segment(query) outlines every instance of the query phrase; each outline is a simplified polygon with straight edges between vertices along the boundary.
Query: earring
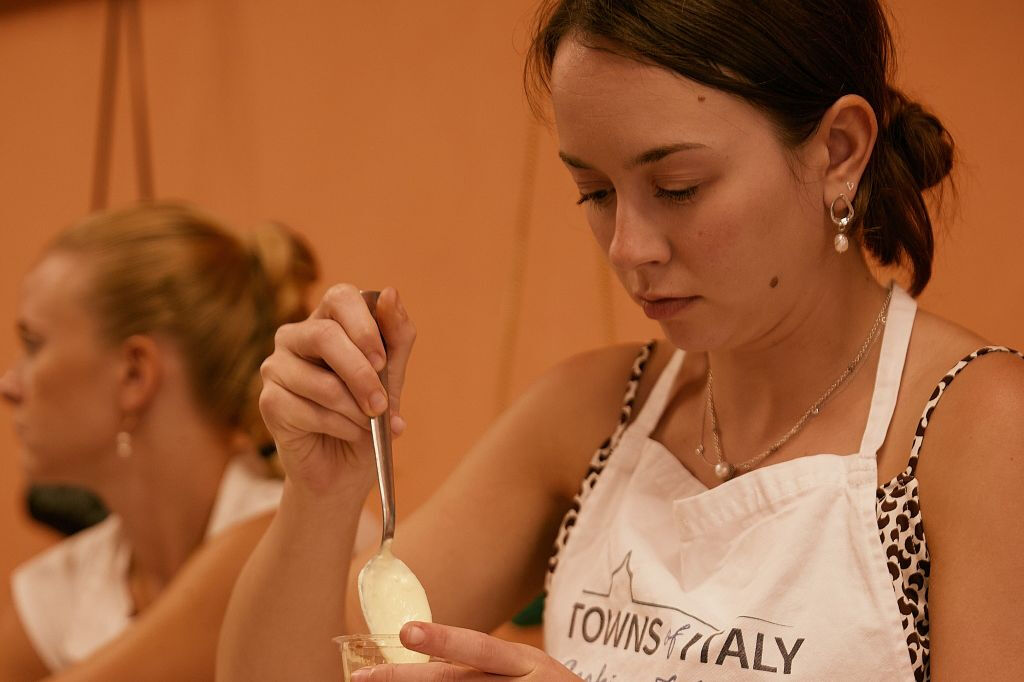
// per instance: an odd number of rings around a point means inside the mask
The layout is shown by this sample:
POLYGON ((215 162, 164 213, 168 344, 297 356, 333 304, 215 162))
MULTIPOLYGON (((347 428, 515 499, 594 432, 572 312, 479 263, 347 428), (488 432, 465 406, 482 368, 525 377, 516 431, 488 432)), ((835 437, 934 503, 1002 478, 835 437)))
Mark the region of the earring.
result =
POLYGON ((830 217, 832 221, 837 227, 838 231, 834 239, 834 247, 837 253, 843 253, 847 251, 849 246, 849 242, 846 232, 855 215, 853 204, 845 194, 840 193, 833 201, 830 207, 830 217), (846 213, 842 218, 838 218, 836 214, 836 209, 837 205, 841 200, 846 206, 846 213))
POLYGON ((133 455, 132 441, 130 432, 126 431, 119 431, 116 437, 116 451, 118 456, 122 459, 128 459, 133 455))
POLYGON ((853 192, 855 185, 852 181, 847 181, 846 184, 847 189, 851 192, 853 192))

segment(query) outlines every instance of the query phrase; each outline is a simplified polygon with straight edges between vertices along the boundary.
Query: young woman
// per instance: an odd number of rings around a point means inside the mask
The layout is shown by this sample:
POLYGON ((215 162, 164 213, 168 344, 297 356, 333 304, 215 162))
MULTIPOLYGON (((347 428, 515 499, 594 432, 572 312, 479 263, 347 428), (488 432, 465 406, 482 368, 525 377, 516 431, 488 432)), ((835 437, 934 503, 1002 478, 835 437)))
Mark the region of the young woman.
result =
POLYGON ((60 235, 24 281, 17 326, 25 353, 0 381, 4 400, 11 405, 30 481, 71 484, 95 491, 112 512, 105 521, 64 541, 19 567, 11 577, 12 604, 3 610, 0 643, 0 678, 5 680, 54 679, 67 680, 160 679, 212 679, 217 632, 233 581, 280 499, 281 483, 254 452, 270 440, 258 413, 259 365, 272 349, 276 326, 306 316, 305 292, 317 276, 314 258, 301 240, 279 226, 267 226, 244 243, 208 217, 181 205, 155 204, 95 215, 60 235))
MULTIPOLYGON (((742 680, 782 676, 803 680, 1020 679, 1022 628, 1013 600, 1024 574, 1024 554, 1011 539, 1024 503, 1015 489, 1024 472, 1024 365, 1020 355, 917 308, 914 298, 930 277, 933 237, 923 193, 948 176, 953 144, 939 121, 889 83, 892 47, 883 9, 876 0, 819 0, 787 3, 558 0, 543 8, 528 68, 550 92, 562 158, 575 181, 594 235, 638 307, 660 323, 667 339, 647 348, 609 348, 564 362, 536 385, 493 427, 434 498, 403 525, 394 549, 423 581, 439 625, 409 624, 401 632, 405 645, 455 662, 376 668, 352 679, 394 680, 742 680), (545 652, 481 635, 503 621, 546 582, 545 652), (908 266, 910 291, 874 280, 869 261, 908 266)), ((288 473, 282 508, 239 579, 224 629, 218 668, 226 680, 333 679, 339 664, 329 636, 364 628, 352 582, 365 555, 347 567, 357 502, 374 479, 366 417, 388 408, 375 374, 385 360, 377 326, 353 286, 332 288, 308 320, 282 328, 264 374, 261 406, 288 473)), ((396 411, 415 331, 395 292, 386 291, 377 312, 387 347, 392 409, 396 411)))

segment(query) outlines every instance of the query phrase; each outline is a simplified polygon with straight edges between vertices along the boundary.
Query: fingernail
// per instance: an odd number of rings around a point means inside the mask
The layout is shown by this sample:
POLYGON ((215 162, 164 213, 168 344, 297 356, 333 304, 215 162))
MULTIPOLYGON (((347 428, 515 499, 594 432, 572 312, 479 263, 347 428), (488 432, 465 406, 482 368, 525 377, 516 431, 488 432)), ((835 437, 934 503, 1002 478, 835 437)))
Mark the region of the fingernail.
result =
POLYGON ((395 435, 398 435, 405 431, 407 424, 405 419, 398 415, 394 415, 391 420, 391 424, 392 430, 395 435))
POLYGON ((369 682, 372 674, 372 668, 365 668, 363 669, 357 670, 352 673, 350 678, 352 682, 369 682))
POLYGON ((422 628, 416 625, 408 624, 403 629, 403 638, 406 643, 410 645, 417 645, 422 643, 426 639, 426 634, 422 628))
POLYGON ((385 357, 378 353, 371 353, 368 357, 369 362, 375 371, 379 372, 383 370, 386 365, 386 361, 385 357))
POLYGON ((387 407, 388 403, 387 398, 383 391, 376 391, 371 397, 369 403, 372 411, 376 414, 381 414, 387 407))

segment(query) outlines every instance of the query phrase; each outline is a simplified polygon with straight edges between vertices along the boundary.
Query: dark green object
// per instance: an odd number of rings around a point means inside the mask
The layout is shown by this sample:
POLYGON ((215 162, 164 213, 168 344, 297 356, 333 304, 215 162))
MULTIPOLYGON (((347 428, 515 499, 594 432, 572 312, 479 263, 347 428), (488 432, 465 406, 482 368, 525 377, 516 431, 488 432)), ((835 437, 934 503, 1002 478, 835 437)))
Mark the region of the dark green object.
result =
POLYGON ((32 485, 26 493, 26 506, 31 517, 65 535, 71 535, 99 523, 107 517, 108 511, 102 501, 92 491, 72 486, 50 485, 32 485))
POLYGON ((524 627, 539 625, 543 623, 543 612, 545 600, 545 594, 541 593, 526 607, 512 619, 513 624, 524 627))

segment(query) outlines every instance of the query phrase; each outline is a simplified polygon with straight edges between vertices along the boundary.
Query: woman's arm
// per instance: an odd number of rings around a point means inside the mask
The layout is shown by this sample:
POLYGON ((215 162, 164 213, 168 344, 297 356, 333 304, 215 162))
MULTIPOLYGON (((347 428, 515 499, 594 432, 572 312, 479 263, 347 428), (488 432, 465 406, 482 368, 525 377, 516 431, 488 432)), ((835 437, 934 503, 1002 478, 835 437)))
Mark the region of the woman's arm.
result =
MULTIPOLYGON (((489 631, 512 615, 541 590, 547 556, 562 514, 568 507, 592 453, 614 427, 636 345, 599 351, 575 358, 549 372, 493 426, 434 497, 398 525, 394 552, 410 566, 426 588, 435 621, 489 631)), ((375 547, 350 564, 348 519, 352 512, 340 503, 318 503, 289 484, 278 516, 238 582, 223 632, 217 679, 250 681, 287 679, 336 680, 341 657, 329 639, 345 632, 365 631, 355 585, 356 575, 375 547)))
POLYGON ((931 561, 930 594, 931 680, 1024 680, 1024 622, 1021 611, 1021 593, 1024 588, 1024 547, 1021 528, 1024 508, 1024 360, 1004 353, 993 353, 974 361, 951 383, 932 416, 922 448, 917 474, 924 525, 931 561))
POLYGON ((106 682, 110 680, 143 680, 175 682, 182 680, 213 680, 217 637, 233 584, 250 553, 268 526, 272 515, 266 514, 239 524, 216 536, 195 553, 153 604, 119 637, 82 662, 48 678, 45 669, 36 669, 32 676, 8 677, 0 667, 0 680, 45 679, 51 682, 106 682))

